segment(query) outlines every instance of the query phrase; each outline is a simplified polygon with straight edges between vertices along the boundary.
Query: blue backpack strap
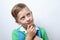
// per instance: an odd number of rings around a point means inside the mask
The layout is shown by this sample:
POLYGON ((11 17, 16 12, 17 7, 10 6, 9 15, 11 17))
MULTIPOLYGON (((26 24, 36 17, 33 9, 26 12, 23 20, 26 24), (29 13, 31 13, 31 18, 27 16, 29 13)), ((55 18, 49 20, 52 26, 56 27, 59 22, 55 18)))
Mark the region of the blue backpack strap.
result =
MULTIPOLYGON (((25 36, 23 32, 19 31, 18 32, 19 40, 25 40, 25 36)), ((19 30, 19 29, 20 28, 16 29, 19 30)))
POLYGON ((41 37, 41 32, 39 26, 36 34, 38 37, 41 37))
POLYGON ((24 33, 22 32, 18 32, 19 38, 21 40, 25 40, 24 33))

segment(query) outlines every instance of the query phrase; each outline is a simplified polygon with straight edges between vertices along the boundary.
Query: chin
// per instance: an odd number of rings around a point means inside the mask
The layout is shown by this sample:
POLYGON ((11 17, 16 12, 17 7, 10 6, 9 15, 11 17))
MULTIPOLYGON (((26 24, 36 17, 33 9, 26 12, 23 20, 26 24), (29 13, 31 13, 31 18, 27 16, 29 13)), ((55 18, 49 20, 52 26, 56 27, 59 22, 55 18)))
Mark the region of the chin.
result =
POLYGON ((33 23, 31 23, 27 25, 31 26, 35 23, 31 22, 33 23))

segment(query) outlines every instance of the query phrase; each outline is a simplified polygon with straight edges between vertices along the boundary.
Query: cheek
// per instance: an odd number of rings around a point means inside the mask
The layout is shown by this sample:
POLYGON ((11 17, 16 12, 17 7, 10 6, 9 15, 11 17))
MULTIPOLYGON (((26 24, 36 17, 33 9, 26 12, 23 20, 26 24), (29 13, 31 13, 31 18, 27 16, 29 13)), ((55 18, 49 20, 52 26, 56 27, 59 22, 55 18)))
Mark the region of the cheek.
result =
POLYGON ((21 20, 21 23, 24 24, 26 23, 26 20, 21 20))
POLYGON ((19 19, 16 21, 20 24, 24 24, 25 22, 25 20, 21 20, 19 19))
POLYGON ((30 20, 33 20, 33 16, 32 17, 31 15, 30 20))

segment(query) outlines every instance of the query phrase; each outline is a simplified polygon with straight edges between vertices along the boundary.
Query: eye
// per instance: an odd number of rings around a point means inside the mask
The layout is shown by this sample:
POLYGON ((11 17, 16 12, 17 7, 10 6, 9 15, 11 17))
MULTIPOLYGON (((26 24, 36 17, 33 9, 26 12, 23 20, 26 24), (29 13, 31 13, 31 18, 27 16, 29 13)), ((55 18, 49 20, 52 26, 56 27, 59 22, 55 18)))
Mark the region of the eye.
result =
POLYGON ((30 16, 30 13, 28 13, 27 16, 30 16))
POLYGON ((19 19, 23 20, 25 19, 25 16, 24 16, 19 19))

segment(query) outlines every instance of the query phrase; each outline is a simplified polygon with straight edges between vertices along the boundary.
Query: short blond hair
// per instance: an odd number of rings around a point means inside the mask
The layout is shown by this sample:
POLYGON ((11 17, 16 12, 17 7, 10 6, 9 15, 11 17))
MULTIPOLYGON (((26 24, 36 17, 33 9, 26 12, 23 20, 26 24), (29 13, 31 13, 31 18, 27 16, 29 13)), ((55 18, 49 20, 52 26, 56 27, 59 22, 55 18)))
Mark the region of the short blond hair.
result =
POLYGON ((17 15, 19 11, 20 12, 23 8, 28 7, 23 3, 19 3, 15 5, 12 9, 11 13, 14 18, 17 19, 17 15))

